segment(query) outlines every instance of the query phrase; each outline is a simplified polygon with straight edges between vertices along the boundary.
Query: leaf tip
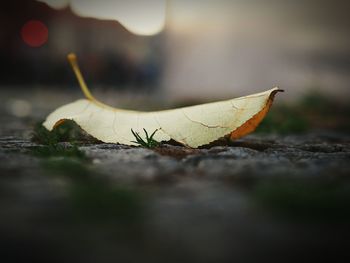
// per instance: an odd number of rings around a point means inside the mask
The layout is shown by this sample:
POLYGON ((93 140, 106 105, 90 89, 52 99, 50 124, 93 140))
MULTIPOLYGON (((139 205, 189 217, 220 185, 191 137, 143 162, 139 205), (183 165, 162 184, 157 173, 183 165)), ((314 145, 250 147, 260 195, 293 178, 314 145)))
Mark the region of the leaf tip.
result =
POLYGON ((285 90, 284 89, 280 89, 279 86, 275 86, 273 89, 273 92, 276 92, 274 93, 279 92, 284 92, 285 90))

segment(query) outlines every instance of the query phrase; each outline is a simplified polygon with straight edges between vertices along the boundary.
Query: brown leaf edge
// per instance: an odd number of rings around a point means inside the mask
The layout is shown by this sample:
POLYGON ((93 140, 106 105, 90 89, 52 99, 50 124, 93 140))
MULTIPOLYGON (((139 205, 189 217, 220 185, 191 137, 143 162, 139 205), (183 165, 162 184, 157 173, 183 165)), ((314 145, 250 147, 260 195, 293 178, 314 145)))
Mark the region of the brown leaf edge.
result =
POLYGON ((263 109, 239 127, 230 134, 229 137, 231 140, 235 140, 240 138, 254 131, 261 122, 263 120, 270 109, 272 105, 275 95, 279 92, 284 92, 284 90, 280 89, 279 89, 272 91, 268 99, 266 104, 263 109))

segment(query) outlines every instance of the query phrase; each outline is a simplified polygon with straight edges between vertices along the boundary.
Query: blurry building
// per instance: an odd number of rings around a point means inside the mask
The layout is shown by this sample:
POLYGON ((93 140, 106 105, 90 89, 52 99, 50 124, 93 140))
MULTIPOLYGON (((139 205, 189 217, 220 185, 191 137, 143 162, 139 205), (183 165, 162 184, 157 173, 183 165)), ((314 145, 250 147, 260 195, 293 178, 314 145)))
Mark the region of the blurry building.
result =
POLYGON ((85 76, 90 82, 105 85, 112 85, 118 88, 125 88, 136 87, 140 89, 156 87, 160 77, 162 60, 161 34, 151 37, 132 34, 116 21, 108 21, 89 18, 83 18, 76 15, 68 8, 57 10, 51 8, 45 4, 32 0, 14 0, 6 4, 6 8, 2 10, 1 22, 2 26, 1 35, 1 47, 0 51, 1 61, 1 84, 42 84, 58 85, 72 83, 72 74, 65 57, 70 51, 78 54, 80 64, 85 76), (25 44, 21 38, 21 28, 28 21, 33 19, 41 21, 47 26, 49 35, 48 42, 39 48, 34 48, 25 44))

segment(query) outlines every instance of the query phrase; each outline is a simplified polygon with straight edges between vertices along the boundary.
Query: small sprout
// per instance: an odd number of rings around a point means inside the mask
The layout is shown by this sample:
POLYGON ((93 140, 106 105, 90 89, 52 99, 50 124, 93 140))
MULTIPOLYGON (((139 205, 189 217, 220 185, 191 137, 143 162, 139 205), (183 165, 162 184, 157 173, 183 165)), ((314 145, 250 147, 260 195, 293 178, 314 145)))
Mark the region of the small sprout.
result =
POLYGON ((132 134, 133 134, 136 139, 136 141, 131 141, 138 144, 146 148, 154 148, 160 145, 161 144, 157 141, 153 139, 153 138, 155 134, 158 130, 157 128, 149 137, 147 130, 143 129, 145 133, 146 137, 146 141, 143 139, 141 137, 138 132, 133 131, 133 129, 131 129, 132 134))

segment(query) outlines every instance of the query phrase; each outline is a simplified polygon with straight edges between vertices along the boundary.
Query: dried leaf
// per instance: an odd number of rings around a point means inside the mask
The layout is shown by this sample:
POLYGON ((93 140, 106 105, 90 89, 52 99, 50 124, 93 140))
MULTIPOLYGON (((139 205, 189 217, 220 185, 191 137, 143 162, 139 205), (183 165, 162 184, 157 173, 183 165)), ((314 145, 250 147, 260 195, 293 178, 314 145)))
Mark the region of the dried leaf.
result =
POLYGON ((143 112, 126 110, 114 108, 97 101, 91 94, 87 88, 79 70, 76 61, 75 55, 70 54, 69 59, 77 76, 83 91, 87 99, 81 99, 69 104, 62 106, 49 115, 43 125, 49 130, 60 124, 66 120, 74 120, 81 128, 94 137, 104 142, 117 143, 129 145, 137 145, 133 141, 136 139, 130 129, 140 134, 144 129, 149 132, 158 131, 154 135, 154 139, 159 142, 164 141, 168 141, 172 139, 186 146, 195 148, 215 141, 221 138, 229 136, 232 139, 237 139, 255 130, 255 129, 265 116, 272 104, 273 99, 275 95, 280 89, 274 88, 264 92, 229 100, 169 110, 150 112, 143 112))

